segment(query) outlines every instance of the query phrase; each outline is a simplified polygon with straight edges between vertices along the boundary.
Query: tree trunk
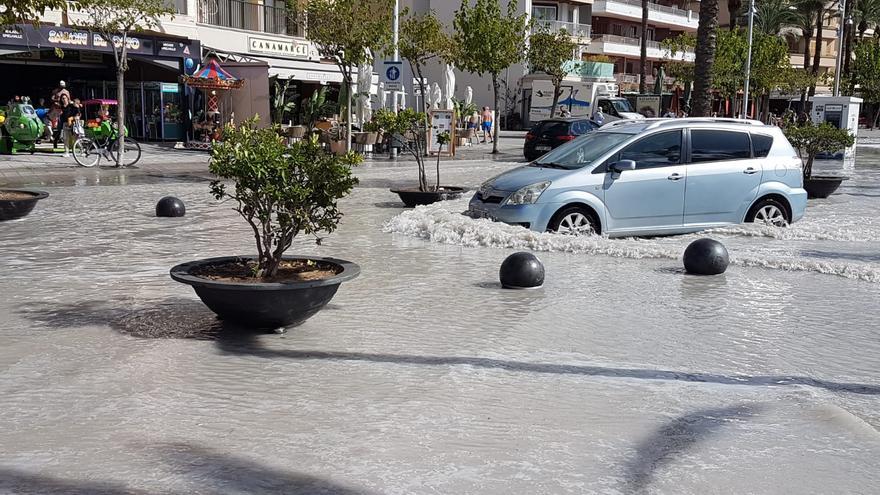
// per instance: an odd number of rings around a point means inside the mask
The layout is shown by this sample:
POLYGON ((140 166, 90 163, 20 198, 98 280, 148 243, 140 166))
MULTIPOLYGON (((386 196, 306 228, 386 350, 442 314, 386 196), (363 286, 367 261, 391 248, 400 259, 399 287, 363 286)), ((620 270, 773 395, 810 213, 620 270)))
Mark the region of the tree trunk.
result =
POLYGON ((716 44, 716 32, 718 20, 718 0, 704 0, 701 4, 695 52, 695 68, 694 93, 690 116, 699 117, 706 117, 711 115, 711 100, 712 78, 711 68, 714 64, 716 44))
POLYGON ((880 120, 880 104, 878 104, 877 107, 874 118, 872 121, 871 129, 873 130, 877 125, 878 124, 878 120, 880 120))
MULTIPOLYGON (((812 72, 814 76, 818 76, 820 67, 821 47, 823 39, 823 31, 824 5, 817 10, 816 23, 817 30, 816 35, 816 40, 813 59, 812 72)), ((809 96, 815 96, 816 84, 815 82, 810 85, 809 96)))
POLYGON ((558 104, 559 97, 561 93, 561 81, 554 81, 554 93, 553 100, 550 113, 550 118, 553 118, 558 104))
POLYGON ((493 147, 492 154, 498 154, 498 144, 499 126, 497 121, 500 113, 498 108, 499 100, 499 91, 500 87, 497 74, 492 74, 492 82, 494 90, 494 105, 496 113, 492 123, 494 129, 493 136, 493 147))
POLYGON ((842 19, 841 20, 841 27, 843 30, 843 37, 844 41, 843 45, 845 50, 844 52, 845 56, 843 63, 842 73, 840 79, 841 83, 843 80, 843 75, 850 74, 851 68, 851 62, 853 51, 853 41, 854 31, 853 26, 846 24, 846 19, 848 19, 852 13, 853 6, 855 0, 846 1, 846 8, 842 19))
POLYGON ((120 167, 124 166, 124 143, 125 139, 124 112, 124 67, 120 65, 117 68, 117 123, 118 144, 116 160, 116 166, 120 167))
MULTIPOLYGON (((804 70, 807 71, 811 70, 809 44, 812 37, 811 31, 802 31, 802 35, 804 42, 803 62, 804 70)), ((805 88, 801 90, 800 105, 800 111, 804 111, 806 106, 807 89, 805 88)))
POLYGON ((762 96, 763 100, 762 108, 763 120, 765 124, 770 124, 770 96, 769 92, 762 96))
POLYGON ((727 6, 730 22, 729 28, 731 32, 737 29, 738 23, 738 13, 741 9, 742 5, 740 0, 728 0, 727 6))
POLYGON ((439 143, 437 158, 436 167, 436 186, 435 190, 439 192, 440 186, 440 159, 442 151, 443 143, 439 143))
POLYGON ((648 4, 647 0, 642 0, 641 3, 642 11, 640 45, 640 69, 639 92, 641 94, 645 94, 647 90, 646 84, 647 68, 647 42, 648 8, 648 4))

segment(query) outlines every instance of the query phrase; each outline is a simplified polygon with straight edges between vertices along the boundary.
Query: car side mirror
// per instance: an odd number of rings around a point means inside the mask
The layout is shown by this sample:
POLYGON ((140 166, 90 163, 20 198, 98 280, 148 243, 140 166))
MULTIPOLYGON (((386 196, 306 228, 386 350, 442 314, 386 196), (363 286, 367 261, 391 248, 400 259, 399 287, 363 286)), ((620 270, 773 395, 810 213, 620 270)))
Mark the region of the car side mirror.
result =
POLYGON ((625 170, 635 170, 637 165, 635 161, 631 160, 620 160, 610 165, 612 171, 619 173, 623 172, 625 170))

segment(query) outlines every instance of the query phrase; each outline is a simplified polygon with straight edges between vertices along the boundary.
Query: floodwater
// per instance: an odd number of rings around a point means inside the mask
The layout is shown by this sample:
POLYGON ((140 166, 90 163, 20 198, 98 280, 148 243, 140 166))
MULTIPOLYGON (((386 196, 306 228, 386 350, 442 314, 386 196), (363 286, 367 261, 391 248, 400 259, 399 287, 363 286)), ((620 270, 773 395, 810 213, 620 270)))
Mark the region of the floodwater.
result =
MULTIPOLYGON (((220 324, 187 287, 170 281, 168 268, 191 259, 252 252, 250 232, 228 205, 215 202, 202 182, 48 188, 51 195, 26 219, 0 224, 0 493, 300 493, 304 494, 715 493, 875 493, 880 483, 880 406, 880 155, 864 153, 846 173, 854 177, 831 199, 810 202, 805 219, 786 230, 746 225, 707 233, 728 245, 733 263, 725 275, 697 278, 682 273, 679 255, 696 235, 649 239, 561 238, 460 216, 466 199, 405 212, 386 187, 415 178, 412 168, 371 165, 358 171, 363 184, 341 203, 346 215, 339 230, 321 242, 301 238, 291 251, 350 259, 361 265, 363 275, 343 286, 326 310, 284 335, 254 333, 220 324), (533 291, 506 291, 497 284, 498 266, 507 255, 520 249, 533 249, 546 265, 546 286, 533 291), (154 219, 154 202, 168 193, 187 202, 186 218, 154 219)), ((472 186, 514 164, 494 162, 445 163, 444 183, 472 186)))

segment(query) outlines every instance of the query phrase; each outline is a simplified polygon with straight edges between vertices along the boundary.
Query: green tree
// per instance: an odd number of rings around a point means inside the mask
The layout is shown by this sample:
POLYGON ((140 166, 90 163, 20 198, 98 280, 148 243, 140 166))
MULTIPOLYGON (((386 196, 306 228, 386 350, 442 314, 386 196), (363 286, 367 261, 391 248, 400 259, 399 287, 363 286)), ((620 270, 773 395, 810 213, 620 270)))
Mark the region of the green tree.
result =
POLYGON ((666 74, 677 82, 686 87, 694 81, 694 64, 683 60, 684 53, 693 52, 696 44, 696 35, 684 32, 674 37, 667 38, 660 43, 662 49, 664 54, 664 66, 666 70, 666 74))
MULTIPOLYGON (((374 116, 375 120, 386 135, 392 142, 392 146, 398 147, 412 155, 416 162, 418 168, 419 190, 423 192, 430 191, 425 171, 426 140, 428 120, 426 113, 417 111, 408 107, 397 112, 387 109, 379 109, 374 116)), ((439 190, 439 163, 438 161, 437 182, 435 190, 439 190)))
POLYGON ((711 112, 711 90, 713 86, 713 67, 715 59, 719 4, 717 0, 702 0, 700 8, 695 55, 694 92, 691 115, 699 117, 709 116, 711 112))
POLYGON ((787 126, 784 130, 785 135, 804 163, 803 172, 803 179, 811 178, 812 166, 816 155, 821 152, 835 152, 853 145, 855 140, 847 129, 840 129, 826 122, 819 125, 809 124, 802 126, 787 126))
MULTIPOLYGON (((407 60, 413 73, 417 77, 421 94, 426 96, 428 92, 423 75, 423 71, 427 64, 439 59, 447 60, 451 58, 449 37, 445 32, 443 26, 432 11, 425 14, 408 16, 400 23, 399 32, 399 53, 401 57, 407 60)), ((423 101, 427 102, 427 97, 423 101)))
POLYGON ((308 0, 305 4, 305 12, 297 16, 304 24, 307 38, 314 43, 322 57, 332 60, 337 66, 342 76, 344 85, 347 89, 347 107, 344 114, 347 125, 347 151, 351 148, 351 88, 354 81, 354 71, 363 64, 373 62, 376 54, 386 48, 390 40, 393 15, 393 0, 308 0))
POLYGON ((760 0, 756 2, 756 12, 754 22, 754 27, 756 31, 770 35, 780 35, 791 36, 797 33, 798 16, 796 11, 792 9, 792 3, 788 0, 760 0))
POLYGON ((285 116, 293 111, 295 104, 291 97, 290 79, 281 81, 276 74, 269 77, 273 92, 271 99, 272 119, 273 123, 282 124, 285 116))
MULTIPOLYGON (((453 39, 456 50, 455 58, 457 66, 464 70, 481 75, 487 73, 491 75, 494 92, 494 105, 497 115, 501 113, 498 107, 500 86, 499 77, 503 70, 524 59, 528 22, 528 16, 524 14, 517 15, 517 0, 510 0, 506 14, 502 14, 499 0, 476 0, 472 7, 467 0, 462 0, 461 8, 455 13, 453 39)), ((498 138, 499 126, 496 121, 492 153, 498 153, 498 138)))
POLYGON ((46 11, 55 9, 60 10, 67 8, 69 3, 65 0, 0 0, 0 26, 5 26, 28 22, 36 22, 46 11))
POLYGON ((235 188, 228 188, 223 180, 214 180, 210 186, 211 193, 217 200, 230 199, 237 203, 235 210, 245 219, 252 229, 258 253, 257 277, 270 278, 276 275, 284 253, 291 245, 294 238, 301 233, 312 235, 334 231, 342 216, 337 207, 337 200, 347 195, 358 181, 350 171, 362 158, 354 152, 338 156, 323 151, 315 136, 299 141, 288 147, 278 132, 277 127, 257 128, 257 119, 253 118, 236 127, 229 123, 223 131, 224 140, 213 145, 209 170, 219 178, 233 181, 235 188))
POLYGON ((871 39, 858 42, 855 47, 855 57, 853 70, 854 82, 858 85, 860 93, 867 103, 875 104, 876 108, 873 119, 871 119, 871 128, 876 127, 880 116, 880 42, 876 39, 871 39))
POLYGON ((859 33, 859 40, 864 40, 865 34, 867 30, 872 28, 876 31, 880 22, 880 0, 856 0, 856 4, 853 11, 855 25, 859 33))
MULTIPOLYGON (((111 47, 116 69, 117 97, 117 129, 123 129, 125 121, 125 94, 124 87, 125 73, 128 68, 128 53, 130 36, 134 33, 155 28, 159 25, 160 17, 167 15, 173 15, 174 11, 165 0, 82 0, 81 11, 86 18, 78 24, 97 33, 105 43, 111 47)), ((116 167, 124 166, 125 132, 118 132, 116 148, 119 152, 115 153, 116 167)))
POLYGON ((570 63, 577 45, 566 30, 562 29, 555 33, 544 30, 534 33, 530 37, 527 59, 531 72, 543 72, 549 75, 554 88, 553 100, 549 117, 554 117, 561 91, 561 83, 571 68, 570 63))

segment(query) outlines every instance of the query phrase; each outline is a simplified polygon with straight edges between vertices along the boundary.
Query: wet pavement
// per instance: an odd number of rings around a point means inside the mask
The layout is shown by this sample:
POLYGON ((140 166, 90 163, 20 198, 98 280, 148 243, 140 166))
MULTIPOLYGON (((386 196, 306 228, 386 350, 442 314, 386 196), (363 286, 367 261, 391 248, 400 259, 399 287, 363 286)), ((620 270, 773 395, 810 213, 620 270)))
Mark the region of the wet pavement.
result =
MULTIPOLYGON (((708 233, 728 245, 734 263, 723 276, 697 277, 683 275, 679 255, 695 235, 650 239, 562 238, 460 216, 466 199, 406 212, 387 188, 414 180, 413 165, 368 163, 358 169, 361 186, 340 203, 345 216, 339 230, 321 242, 300 238, 290 252, 340 257, 360 263, 363 275, 343 286, 326 310, 284 335, 254 333, 218 322, 188 288, 169 280, 168 269, 182 260, 252 252, 250 232, 229 206, 212 200, 202 175, 143 177, 108 187, 89 187, 89 183, 44 188, 52 194, 28 218, 0 224, 0 423, 0 493, 357 493, 390 494, 431 493, 875 493, 880 477, 880 243, 880 153, 862 152, 838 195, 810 202, 805 219, 787 230, 743 225, 708 233), (506 291, 497 284, 498 267, 507 254, 532 248, 547 266, 547 284, 534 291, 506 291), (153 218, 154 202, 169 193, 187 202, 186 218, 153 218)), ((464 160, 443 164, 443 183, 472 187, 516 163, 464 160)), ((841 162, 827 162, 818 168, 837 171, 841 162)))

